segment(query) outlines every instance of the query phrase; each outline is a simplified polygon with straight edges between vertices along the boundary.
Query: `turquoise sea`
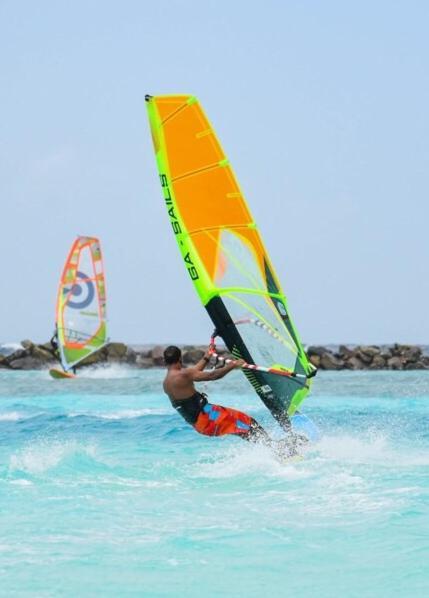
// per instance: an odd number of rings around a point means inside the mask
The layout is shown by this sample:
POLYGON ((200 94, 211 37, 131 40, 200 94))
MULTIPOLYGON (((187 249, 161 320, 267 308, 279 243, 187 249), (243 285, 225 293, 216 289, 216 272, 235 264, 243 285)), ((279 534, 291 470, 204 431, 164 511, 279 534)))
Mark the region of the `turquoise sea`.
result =
MULTIPOLYGON (((0 372, 0 596, 64 596, 162 596, 383 597, 429 596, 429 372, 319 373, 303 410, 320 426, 324 436, 299 463, 280 464, 267 449, 232 438, 215 439, 199 436, 174 412, 161 392, 162 371, 109 368, 83 372, 79 380, 53 381, 46 372, 0 372)), ((204 388, 213 401, 247 410, 279 437, 280 431, 238 371, 204 388)))

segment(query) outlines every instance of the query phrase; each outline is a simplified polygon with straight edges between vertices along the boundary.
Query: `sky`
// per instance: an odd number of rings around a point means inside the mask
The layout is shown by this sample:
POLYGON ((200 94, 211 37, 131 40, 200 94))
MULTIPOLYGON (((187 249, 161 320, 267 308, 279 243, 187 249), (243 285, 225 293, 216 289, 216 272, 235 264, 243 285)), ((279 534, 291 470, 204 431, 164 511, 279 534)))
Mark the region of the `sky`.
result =
POLYGON ((208 342, 212 326, 181 263, 162 200, 145 108, 144 94, 195 94, 201 101, 233 166, 282 283, 298 332, 305 343, 429 343, 428 302, 429 76, 429 3, 422 1, 358 1, 265 0, 261 2, 223 0, 91 1, 0 0, 0 245, 2 268, 0 303, 0 341, 47 340, 52 333, 58 279, 70 246, 77 234, 100 237, 106 266, 110 337, 128 343, 208 342))

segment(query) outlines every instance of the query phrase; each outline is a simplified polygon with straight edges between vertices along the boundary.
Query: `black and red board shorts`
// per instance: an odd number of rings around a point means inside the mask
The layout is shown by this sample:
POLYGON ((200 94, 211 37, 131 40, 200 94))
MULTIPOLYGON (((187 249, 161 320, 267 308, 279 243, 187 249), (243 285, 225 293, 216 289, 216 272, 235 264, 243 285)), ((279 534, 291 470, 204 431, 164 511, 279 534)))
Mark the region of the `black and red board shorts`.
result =
POLYGON ((245 436, 251 431, 251 427, 254 422, 253 418, 242 412, 234 409, 209 403, 205 395, 198 392, 188 399, 177 401, 172 401, 172 405, 182 416, 185 420, 193 426, 195 430, 201 434, 209 436, 220 436, 230 434, 245 436))

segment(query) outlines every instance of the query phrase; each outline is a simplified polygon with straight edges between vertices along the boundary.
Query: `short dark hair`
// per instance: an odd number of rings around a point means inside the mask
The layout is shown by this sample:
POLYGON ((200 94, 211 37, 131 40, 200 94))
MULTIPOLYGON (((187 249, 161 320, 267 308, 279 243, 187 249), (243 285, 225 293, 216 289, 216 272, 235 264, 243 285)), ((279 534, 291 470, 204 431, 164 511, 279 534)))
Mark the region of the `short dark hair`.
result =
POLYGON ((164 360, 166 365, 171 365, 179 362, 181 358, 181 350, 176 346, 169 346, 165 349, 164 354, 164 360))

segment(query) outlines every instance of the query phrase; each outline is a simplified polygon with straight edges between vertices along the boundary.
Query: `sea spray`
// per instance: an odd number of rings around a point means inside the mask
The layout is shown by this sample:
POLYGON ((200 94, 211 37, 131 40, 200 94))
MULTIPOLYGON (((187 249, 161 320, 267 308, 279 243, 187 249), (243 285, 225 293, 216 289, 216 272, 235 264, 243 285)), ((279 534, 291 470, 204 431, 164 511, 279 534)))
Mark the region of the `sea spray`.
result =
MULTIPOLYGON (((0 433, 0 570, 4 595, 49 595, 61 587, 66 595, 82 595, 83 584, 88 595, 124 596, 139 592, 152 596, 173 595, 199 596, 203 586, 208 595, 229 595, 233 587, 247 596, 274 595, 286 587, 288 595, 313 598, 316 578, 318 594, 324 598, 341 593, 348 596, 425 595, 428 587, 427 560, 429 529, 429 433, 429 374, 422 372, 319 373, 304 410, 324 432, 319 443, 309 446, 302 462, 281 464, 266 447, 252 445, 234 437, 210 438, 199 435, 175 413, 161 389, 163 372, 151 370, 125 377, 76 380, 71 384, 56 383, 38 372, 0 372, 0 433)), ((240 375, 233 372, 227 379, 207 385, 211 401, 248 411, 278 438, 282 432, 240 375)))

